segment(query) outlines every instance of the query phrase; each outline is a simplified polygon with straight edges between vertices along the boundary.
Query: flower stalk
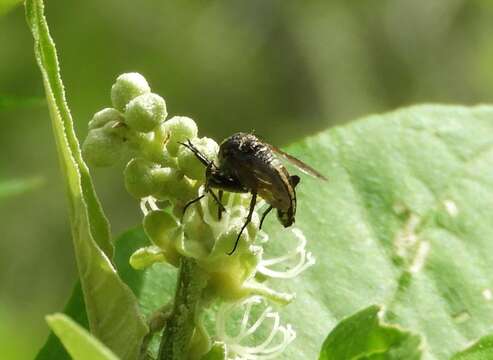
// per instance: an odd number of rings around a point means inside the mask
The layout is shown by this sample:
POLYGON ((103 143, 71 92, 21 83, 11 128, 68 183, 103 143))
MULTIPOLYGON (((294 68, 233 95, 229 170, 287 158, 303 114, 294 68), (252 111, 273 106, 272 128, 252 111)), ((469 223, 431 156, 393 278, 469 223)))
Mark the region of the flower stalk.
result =
POLYGON ((202 308, 201 304, 202 294, 207 284, 208 276, 198 266, 195 260, 182 257, 180 261, 178 280, 173 311, 167 320, 165 324, 159 349, 158 360, 177 360, 186 359, 189 353, 191 341, 196 328, 196 320, 200 315, 202 308))

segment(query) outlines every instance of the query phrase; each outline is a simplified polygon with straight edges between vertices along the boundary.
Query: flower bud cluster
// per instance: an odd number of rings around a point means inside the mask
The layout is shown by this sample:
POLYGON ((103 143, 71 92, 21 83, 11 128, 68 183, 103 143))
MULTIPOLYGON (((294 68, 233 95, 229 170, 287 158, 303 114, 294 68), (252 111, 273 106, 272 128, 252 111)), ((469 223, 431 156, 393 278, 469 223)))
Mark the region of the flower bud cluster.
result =
MULTIPOLYGON (((314 262, 310 253, 306 251, 304 237, 300 230, 284 230, 288 237, 294 238, 297 244, 292 251, 273 259, 264 259, 263 243, 268 239, 267 234, 258 230, 259 222, 258 209, 266 204, 258 204, 251 221, 241 236, 238 247, 232 256, 228 255, 232 248, 248 213, 251 194, 238 194, 225 192, 221 202, 226 210, 220 217, 218 206, 211 196, 205 192, 205 167, 190 150, 180 144, 189 141, 209 160, 216 162, 219 145, 212 139, 198 136, 197 124, 189 117, 177 116, 167 119, 167 108, 163 98, 153 93, 145 78, 136 72, 119 75, 111 90, 112 107, 97 112, 89 123, 89 133, 83 145, 83 155, 90 166, 111 166, 123 160, 128 161, 124 171, 125 187, 130 194, 139 200, 144 217, 143 228, 153 245, 138 250, 131 256, 130 263, 134 268, 143 269, 157 262, 166 262, 178 268, 181 257, 193 258, 209 278, 207 286, 203 293, 203 303, 209 303, 217 299, 246 308, 249 315, 252 302, 257 303, 260 298, 285 304, 293 299, 293 295, 277 292, 266 285, 265 278, 289 278, 294 277, 314 262), (187 202, 202 196, 201 199, 183 211, 187 202)), ((278 319, 269 306, 264 318, 277 319, 272 332, 281 332, 284 345, 276 344, 275 349, 282 349, 295 338, 294 331, 288 326, 279 326, 278 319)), ((235 338, 226 336, 222 329, 217 329, 216 339, 229 348, 229 353, 238 358, 253 358, 243 357, 232 342, 235 338)), ((229 310, 218 313, 218 323, 224 322, 229 310)))

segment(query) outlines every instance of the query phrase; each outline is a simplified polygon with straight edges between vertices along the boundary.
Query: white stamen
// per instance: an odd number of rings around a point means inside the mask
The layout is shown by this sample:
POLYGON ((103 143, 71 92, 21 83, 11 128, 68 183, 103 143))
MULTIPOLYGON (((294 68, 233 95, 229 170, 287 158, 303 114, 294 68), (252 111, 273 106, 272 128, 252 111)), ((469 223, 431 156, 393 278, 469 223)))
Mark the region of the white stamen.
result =
POLYGON ((150 196, 149 196, 141 199, 140 203, 140 207, 143 214, 146 215, 151 211, 159 210, 159 208, 156 203, 156 199, 154 197, 150 196))
POLYGON ((261 260, 257 268, 258 272, 270 277, 287 279, 292 278, 298 275, 307 268, 315 263, 315 259, 311 252, 307 252, 305 248, 307 240, 302 231, 297 228, 292 228, 291 231, 295 236, 298 242, 297 246, 286 254, 282 256, 266 260, 261 260), (287 270, 283 271, 275 270, 268 267, 282 263, 291 264, 298 257, 296 264, 287 270))

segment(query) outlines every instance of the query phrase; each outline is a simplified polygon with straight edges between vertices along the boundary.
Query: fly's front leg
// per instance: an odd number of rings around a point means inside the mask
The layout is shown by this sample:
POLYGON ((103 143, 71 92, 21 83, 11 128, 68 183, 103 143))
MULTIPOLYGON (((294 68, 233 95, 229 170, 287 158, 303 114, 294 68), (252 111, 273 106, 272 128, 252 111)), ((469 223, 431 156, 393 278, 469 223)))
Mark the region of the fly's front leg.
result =
POLYGON ((251 220, 255 206, 256 203, 257 193, 252 193, 252 196, 250 204, 249 212, 247 216, 246 220, 239 233, 235 242, 234 247, 230 253, 228 253, 228 255, 232 255, 236 249, 242 234, 247 225, 251 222, 251 220))

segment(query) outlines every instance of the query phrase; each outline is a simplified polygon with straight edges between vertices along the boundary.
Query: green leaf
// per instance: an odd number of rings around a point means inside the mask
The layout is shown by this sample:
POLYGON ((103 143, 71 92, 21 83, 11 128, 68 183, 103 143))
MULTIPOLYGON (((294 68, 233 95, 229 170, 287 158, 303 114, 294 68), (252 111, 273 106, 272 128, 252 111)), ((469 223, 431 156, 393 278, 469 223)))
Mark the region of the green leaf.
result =
POLYGON ((21 194, 40 187, 43 182, 42 178, 38 177, 31 177, 33 178, 18 179, 0 180, 0 199, 17 195, 21 194))
POLYGON ((458 353, 452 357, 452 360, 484 360, 493 359, 493 335, 488 335, 483 337, 473 344, 466 349, 458 353))
POLYGON ((86 330, 66 315, 60 314, 56 314, 45 317, 50 327, 62 341, 64 345, 74 360, 85 360, 89 359, 94 360, 118 360, 118 357, 113 354, 108 348, 86 330))
MULTIPOLYGON (((299 335, 285 353, 287 359, 305 358, 314 359, 329 331, 343 318, 371 304, 382 304, 385 310, 384 318, 387 323, 399 325, 423 337, 425 359, 446 359, 471 342, 489 333, 493 325, 493 274, 491 270, 493 247, 493 120, 493 107, 486 106, 472 107, 426 105, 413 107, 383 115, 374 115, 341 127, 328 130, 289 147, 287 151, 314 167, 331 180, 325 183, 304 175, 298 187, 298 206, 296 223, 308 240, 307 248, 314 253, 317 263, 292 281, 285 281, 283 289, 297 293, 297 299, 282 312, 282 319, 292 324, 299 335)), ((265 226, 277 249, 287 247, 284 231, 272 216, 265 226)))
POLYGON ((47 24, 43 14, 44 7, 41 0, 27 0, 26 5, 26 18, 33 34, 35 54, 41 71, 61 166, 66 182, 69 202, 71 225, 75 251, 91 332, 123 359, 135 359, 140 350, 141 341, 146 332, 146 327, 137 308, 135 296, 119 277, 111 261, 113 250, 110 238, 109 225, 97 198, 88 169, 83 161, 68 106, 65 100, 63 84, 59 74, 59 67, 54 43, 50 36, 47 24))
POLYGON ((420 359, 420 338, 395 326, 387 325, 382 322, 378 315, 381 310, 379 306, 374 305, 362 310, 351 316, 341 321, 331 332, 324 342, 320 356, 320 360, 324 360, 369 359, 403 359, 399 356, 405 355, 405 359, 420 359))

